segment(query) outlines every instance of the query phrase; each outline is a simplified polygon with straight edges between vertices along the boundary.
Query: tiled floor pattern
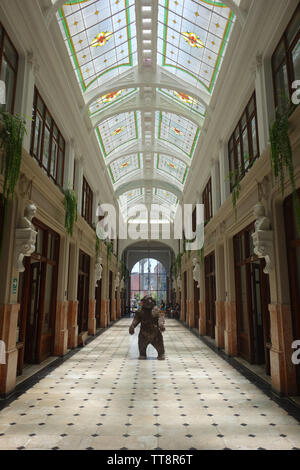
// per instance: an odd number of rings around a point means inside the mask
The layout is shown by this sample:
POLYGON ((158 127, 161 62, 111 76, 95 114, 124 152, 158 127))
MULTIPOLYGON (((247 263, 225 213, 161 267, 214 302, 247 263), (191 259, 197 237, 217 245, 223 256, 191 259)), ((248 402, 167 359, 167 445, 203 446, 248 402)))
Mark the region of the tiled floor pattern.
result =
POLYGON ((38 383, 0 412, 0 449, 161 449, 165 450, 206 449, 210 450, 235 449, 300 449, 300 426, 298 422, 175 320, 167 320, 164 336, 167 357, 166 361, 157 361, 155 349, 148 347, 149 358, 145 361, 138 361, 137 333, 132 337, 128 335, 129 319, 123 319, 67 360, 38 383))

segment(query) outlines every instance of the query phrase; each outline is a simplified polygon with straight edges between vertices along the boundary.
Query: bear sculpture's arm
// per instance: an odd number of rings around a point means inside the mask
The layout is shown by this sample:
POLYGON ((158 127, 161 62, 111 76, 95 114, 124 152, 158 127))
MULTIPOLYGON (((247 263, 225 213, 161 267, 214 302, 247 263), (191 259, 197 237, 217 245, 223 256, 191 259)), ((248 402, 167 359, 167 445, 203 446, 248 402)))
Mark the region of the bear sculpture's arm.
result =
POLYGON ((130 324, 129 330, 129 334, 133 335, 136 327, 141 321, 141 312, 139 311, 138 310, 135 314, 134 318, 131 325, 130 324))

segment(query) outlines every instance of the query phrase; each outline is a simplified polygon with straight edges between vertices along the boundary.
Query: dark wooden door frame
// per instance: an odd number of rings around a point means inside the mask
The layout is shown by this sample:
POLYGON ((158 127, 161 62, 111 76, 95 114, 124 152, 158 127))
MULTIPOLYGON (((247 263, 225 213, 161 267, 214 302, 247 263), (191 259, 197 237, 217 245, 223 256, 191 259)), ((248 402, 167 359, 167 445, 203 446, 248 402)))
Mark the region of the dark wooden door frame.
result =
POLYGON ((238 347, 238 353, 245 359, 252 364, 261 363, 265 362, 266 374, 270 375, 270 364, 269 351, 271 347, 270 340, 270 323, 268 306, 270 301, 269 296, 269 281, 267 275, 263 272, 265 265, 264 260, 260 259, 255 255, 251 254, 250 243, 251 232, 254 230, 254 224, 251 224, 234 237, 233 241, 234 245, 235 278, 236 290, 237 331, 238 347), (253 284, 253 277, 254 269, 259 270, 260 295, 262 322, 262 332, 259 331, 256 325, 258 313, 254 305, 253 296, 255 290, 255 297, 257 294, 253 284), (248 333, 242 330, 242 309, 241 286, 242 266, 245 270, 244 274, 246 278, 247 312, 246 311, 247 329, 248 333), (245 254, 243 254, 243 259, 238 261, 238 240, 244 240, 245 254), (247 352, 242 347, 242 340, 247 343, 247 352), (255 342, 257 346, 257 350, 255 350, 255 342))
POLYGON ((40 264, 40 284, 39 288, 40 296, 39 302, 37 323, 36 327, 37 341, 34 362, 40 363, 44 358, 42 353, 42 349, 44 314, 45 291, 46 279, 46 268, 48 263, 53 266, 52 279, 52 289, 53 295, 50 310, 49 330, 51 335, 50 349, 49 354, 53 353, 55 337, 55 319, 56 307, 57 291, 60 238, 58 234, 37 219, 33 219, 33 223, 35 227, 43 232, 43 242, 41 254, 34 253, 25 260, 25 268, 23 290, 21 297, 19 343, 17 344, 18 352, 18 374, 22 373, 25 355, 28 316, 30 297, 31 275, 31 266, 35 262, 40 264), (55 241, 55 249, 54 256, 55 260, 47 259, 48 245, 50 235, 54 237, 55 241))

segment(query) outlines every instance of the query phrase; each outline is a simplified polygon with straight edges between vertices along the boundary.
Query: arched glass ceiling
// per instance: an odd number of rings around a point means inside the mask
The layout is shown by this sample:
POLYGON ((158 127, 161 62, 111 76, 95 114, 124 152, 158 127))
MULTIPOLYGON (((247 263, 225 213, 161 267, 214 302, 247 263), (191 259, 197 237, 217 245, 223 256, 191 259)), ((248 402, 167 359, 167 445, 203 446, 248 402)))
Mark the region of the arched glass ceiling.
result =
POLYGON ((134 154, 122 157, 115 160, 108 165, 108 169, 112 183, 115 184, 124 178, 130 175, 134 174, 143 168, 142 154, 138 153, 139 154, 134 154))
POLYGON ((171 113, 157 111, 156 114, 155 135, 157 139, 163 141, 168 147, 172 148, 176 147, 188 157, 192 158, 198 141, 200 130, 196 125, 187 119, 171 113))
POLYGON ((156 197, 157 200, 162 202, 163 203, 167 203, 167 206, 171 205, 172 206, 176 207, 178 203, 178 199, 177 196, 172 193, 172 192, 164 190, 160 188, 153 188, 153 196, 156 197))
POLYGON ((126 207, 126 205, 130 205, 136 202, 144 197, 145 193, 145 189, 143 188, 138 188, 136 189, 130 190, 122 194, 119 198, 119 204, 121 208, 121 209, 126 207))
POLYGON ((58 17, 62 33, 78 80, 83 91, 90 90, 107 81, 117 76, 121 73, 137 64, 137 48, 135 18, 135 0, 98 0, 94 1, 88 0, 70 0, 58 11, 58 17))
POLYGON ((156 154, 154 163, 155 167, 159 174, 165 177, 169 177, 173 178, 178 182, 184 186, 188 172, 188 167, 185 163, 178 159, 174 157, 161 154, 156 154))
POLYGON ((141 116, 140 112, 128 112, 126 113, 118 114, 106 120, 99 125, 96 131, 104 158, 111 154, 115 150, 141 138, 141 116))
POLYGON ((161 88, 157 90, 162 96, 166 96, 170 99, 178 104, 178 103, 184 107, 197 114, 203 117, 205 117, 206 110, 203 104, 199 102, 199 101, 192 97, 187 94, 175 91, 176 90, 163 89, 161 88))
POLYGON ((92 117, 109 108, 115 105, 121 103, 125 99, 132 96, 138 92, 138 89, 131 88, 127 89, 115 90, 99 97, 95 102, 90 105, 89 109, 89 113, 90 117, 92 117))
POLYGON ((232 27, 234 16, 230 9, 224 4, 218 1, 208 0, 159 0, 158 25, 158 64, 169 69, 180 78, 187 80, 195 87, 203 87, 210 93, 212 92, 224 55, 232 27))

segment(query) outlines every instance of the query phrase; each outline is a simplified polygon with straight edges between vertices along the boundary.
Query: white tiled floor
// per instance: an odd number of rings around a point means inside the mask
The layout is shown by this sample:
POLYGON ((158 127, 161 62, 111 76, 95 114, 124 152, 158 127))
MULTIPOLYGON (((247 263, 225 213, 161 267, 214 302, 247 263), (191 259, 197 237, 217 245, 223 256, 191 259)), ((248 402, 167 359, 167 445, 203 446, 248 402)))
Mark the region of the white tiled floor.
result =
POLYGON ((167 357, 166 361, 156 361, 156 351, 149 346, 148 352, 149 358, 145 361, 138 361, 137 333, 132 337, 128 335, 129 319, 123 319, 70 358, 6 408, 0 412, 0 449, 14 449, 18 448, 33 449, 158 449, 171 450, 200 449, 287 449, 300 448, 300 428, 299 423, 175 320, 167 320, 164 336, 167 357))

